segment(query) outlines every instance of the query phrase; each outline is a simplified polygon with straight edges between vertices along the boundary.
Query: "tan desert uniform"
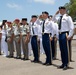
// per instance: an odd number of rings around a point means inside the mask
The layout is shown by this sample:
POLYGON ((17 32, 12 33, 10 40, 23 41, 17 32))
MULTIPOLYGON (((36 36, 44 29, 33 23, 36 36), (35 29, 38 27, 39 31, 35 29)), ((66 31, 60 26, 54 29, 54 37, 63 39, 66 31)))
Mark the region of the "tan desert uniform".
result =
POLYGON ((16 52, 17 54, 16 53, 17 58, 21 58, 21 41, 19 41, 20 39, 21 29, 20 25, 18 28, 17 24, 14 28, 15 28, 14 31, 14 39, 16 47, 16 52))
POLYGON ((29 57, 28 53, 29 55, 28 50, 28 42, 29 41, 25 42, 25 39, 27 39, 27 36, 30 31, 29 26, 30 25, 23 25, 22 28, 22 45, 23 49, 24 59, 27 59, 25 60, 29 59, 28 55, 29 57))
POLYGON ((12 26, 12 28, 8 27, 10 28, 7 28, 7 42, 8 46, 9 56, 13 56, 14 49, 13 38, 14 30, 12 26), (11 42, 8 41, 11 39, 11 42))

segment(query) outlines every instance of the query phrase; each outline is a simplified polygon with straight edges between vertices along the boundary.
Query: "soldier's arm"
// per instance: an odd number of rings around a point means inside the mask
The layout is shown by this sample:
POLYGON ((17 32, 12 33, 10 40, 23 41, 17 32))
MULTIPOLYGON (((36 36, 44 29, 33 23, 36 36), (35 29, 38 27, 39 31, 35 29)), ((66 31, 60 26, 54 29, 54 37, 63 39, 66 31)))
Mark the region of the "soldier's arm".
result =
POLYGON ((27 26, 27 37, 26 38, 28 43, 30 40, 30 28, 31 27, 27 26))
POLYGON ((19 43, 20 43, 22 36, 21 32, 20 35, 18 42, 19 43))
POLYGON ((11 37, 11 42, 14 38, 14 29, 15 28, 11 27, 12 34, 11 37))
POLYGON ((13 33, 10 38, 11 38, 10 41, 13 41, 14 35, 14 33, 13 33))
POLYGON ((0 33, 0 40, 1 42, 2 34, 2 33, 0 33))
POLYGON ((71 17, 69 15, 68 17, 68 21, 67 19, 69 27, 69 31, 68 40, 70 38, 71 39, 74 34, 74 25, 71 17))
POLYGON ((0 30, 0 42, 2 37, 1 27, 0 30))
POLYGON ((20 43, 20 42, 22 38, 22 31, 21 26, 19 30, 20 34, 20 35, 18 43, 20 43))
POLYGON ((55 14, 52 19, 52 21, 57 22, 58 22, 58 19, 56 17, 59 13, 59 9, 55 14))

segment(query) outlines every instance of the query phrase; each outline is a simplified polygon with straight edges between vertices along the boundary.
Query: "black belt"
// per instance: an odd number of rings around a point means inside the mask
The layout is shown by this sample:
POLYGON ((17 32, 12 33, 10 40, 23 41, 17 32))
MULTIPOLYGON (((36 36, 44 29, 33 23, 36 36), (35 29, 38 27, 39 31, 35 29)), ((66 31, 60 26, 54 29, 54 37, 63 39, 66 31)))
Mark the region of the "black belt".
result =
POLYGON ((45 34, 48 35, 51 33, 42 33, 43 36, 45 34))
POLYGON ((69 31, 64 31, 66 32, 59 32, 59 34, 69 33, 69 31))
POLYGON ((28 36, 26 35, 21 35, 24 36, 28 36))
POLYGON ((19 35, 15 35, 15 37, 21 36, 19 35))
POLYGON ((33 35, 32 37, 37 37, 37 35, 33 35))

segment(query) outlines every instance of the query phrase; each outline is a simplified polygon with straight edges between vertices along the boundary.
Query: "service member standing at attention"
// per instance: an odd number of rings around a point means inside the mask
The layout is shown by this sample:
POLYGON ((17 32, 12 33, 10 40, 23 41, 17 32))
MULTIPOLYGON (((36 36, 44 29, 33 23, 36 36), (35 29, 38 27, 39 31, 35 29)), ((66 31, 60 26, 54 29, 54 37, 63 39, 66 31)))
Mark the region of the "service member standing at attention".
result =
MULTIPOLYGON (((56 35, 58 35, 58 24, 57 23, 53 21, 54 23, 53 24, 55 28, 54 34, 55 32, 55 34, 52 41, 51 42, 52 54, 52 59, 55 60, 56 60, 57 54, 57 40, 56 35)), ((50 15, 49 18, 50 21, 52 21, 52 17, 54 16, 50 15)))
POLYGON ((69 56, 70 62, 74 62, 72 59, 72 43, 73 35, 72 38, 68 41, 69 49, 69 56))
POLYGON ((17 59, 21 59, 21 40, 22 36, 21 33, 20 20, 19 19, 15 19, 15 21, 14 21, 16 26, 14 30, 14 37, 16 48, 16 54, 17 52, 16 57, 17 59))
POLYGON ((1 49, 4 53, 3 56, 7 57, 8 55, 8 48, 6 35, 6 31, 8 26, 6 24, 7 20, 3 20, 1 34, 2 32, 1 43, 1 49))
POLYGON ((38 42, 39 52, 39 56, 40 58, 40 54, 44 54, 44 51, 42 43, 42 25, 38 24, 38 42))
POLYGON ((23 60, 28 60, 29 58, 29 56, 28 53, 29 55, 28 50, 28 43, 30 39, 30 32, 29 25, 27 25, 27 18, 22 18, 22 26, 23 24, 22 29, 22 45, 24 57, 23 60))
POLYGON ((35 59, 31 62, 38 63, 39 63, 39 59, 38 50, 38 44, 37 40, 38 36, 38 27, 36 23, 37 17, 36 15, 32 15, 31 19, 32 18, 30 25, 31 31, 31 43, 33 52, 34 58, 35 59))
POLYGON ((14 46, 13 42, 14 34, 14 30, 12 26, 12 23, 11 22, 7 22, 8 27, 7 30, 7 42, 8 46, 9 56, 7 57, 12 58, 14 54, 14 46))
POLYGON ((42 11, 43 19, 42 32, 42 40, 43 46, 46 56, 46 62, 42 65, 48 65, 46 66, 52 65, 52 56, 50 44, 50 39, 51 41, 54 34, 53 33, 54 27, 53 26, 53 22, 48 20, 50 19, 48 18, 49 14, 48 12, 44 11, 43 13, 42 11), (50 38, 50 33, 52 33, 52 36, 50 38))
POLYGON ((58 21, 59 25, 59 42, 61 53, 61 55, 62 65, 57 68, 62 68, 63 70, 67 70, 68 69, 69 61, 69 53, 67 45, 68 46, 67 44, 69 43, 66 41, 70 40, 73 35, 74 31, 74 27, 72 19, 69 15, 66 14, 66 8, 64 6, 60 6, 62 7, 59 7, 59 9, 56 13, 54 17, 54 18, 56 21, 56 17, 55 16, 59 14, 60 12, 61 15, 58 21), (69 34, 68 35, 68 33, 69 33, 69 34))

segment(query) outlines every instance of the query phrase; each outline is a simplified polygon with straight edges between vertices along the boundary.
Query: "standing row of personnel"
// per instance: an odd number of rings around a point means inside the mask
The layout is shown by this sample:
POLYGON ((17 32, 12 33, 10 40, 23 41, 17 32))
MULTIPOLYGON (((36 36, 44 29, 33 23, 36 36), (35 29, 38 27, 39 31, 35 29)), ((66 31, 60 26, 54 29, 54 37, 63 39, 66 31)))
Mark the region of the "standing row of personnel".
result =
POLYGON ((22 45, 24 57, 24 58, 22 59, 27 60, 29 59, 28 54, 28 43, 31 37, 31 44, 34 57, 34 60, 31 62, 40 63, 40 55, 38 40, 39 40, 38 37, 39 37, 38 32, 40 32, 39 30, 39 26, 41 29, 42 39, 42 43, 46 57, 46 59, 45 63, 42 64, 45 65, 52 65, 52 59, 56 59, 56 45, 57 39, 59 39, 59 43, 61 54, 62 65, 60 66, 59 67, 59 68, 63 68, 65 71, 68 67, 69 63, 69 52, 71 52, 67 50, 69 50, 67 46, 69 42, 69 47, 70 49, 70 41, 74 33, 74 27, 72 19, 69 15, 66 14, 66 8, 64 7, 59 7, 59 9, 56 13, 54 17, 52 19, 49 17, 49 13, 45 11, 38 17, 35 15, 32 16, 29 25, 27 25, 27 18, 23 18, 22 20, 22 24, 20 24, 20 20, 18 19, 15 20, 13 24, 15 26, 12 26, 11 22, 6 22, 8 26, 8 28, 6 28, 4 24, 2 27, 4 27, 6 34, 4 35, 8 36, 4 39, 7 41, 9 53, 9 57, 13 57, 14 48, 13 41, 15 41, 16 49, 16 54, 17 52, 16 57, 17 59, 21 59, 21 43, 22 41, 22 45), (60 13, 61 15, 59 19, 56 18, 57 13, 58 14, 60 13))
POLYGON ((29 34, 30 30, 28 25, 27 24, 27 20, 28 19, 24 18, 22 20, 22 25, 20 25, 20 20, 19 19, 15 19, 14 23, 12 25, 12 23, 5 20, 3 20, 3 24, 4 23, 0 28, 1 32, 0 33, 1 42, 0 43, 1 43, 0 47, 1 45, 1 49, 4 53, 4 56, 13 57, 14 55, 14 43, 15 41, 16 51, 16 58, 19 59, 21 58, 21 43, 22 41, 22 45, 24 57, 23 59, 28 60, 29 59, 28 56, 28 44, 29 34), (4 32, 1 31, 5 30, 4 31, 4 32), (8 53, 9 50, 9 55, 8 53))

